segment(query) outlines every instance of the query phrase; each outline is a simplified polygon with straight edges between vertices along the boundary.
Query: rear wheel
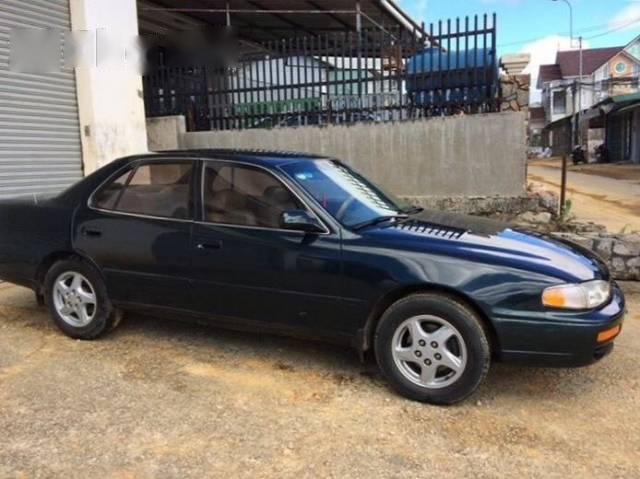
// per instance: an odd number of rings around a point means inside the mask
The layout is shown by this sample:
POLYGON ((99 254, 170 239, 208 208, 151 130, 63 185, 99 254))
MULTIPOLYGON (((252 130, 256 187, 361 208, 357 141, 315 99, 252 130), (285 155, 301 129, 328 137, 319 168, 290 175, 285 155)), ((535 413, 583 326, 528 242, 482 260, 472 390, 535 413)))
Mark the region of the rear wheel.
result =
POLYGON ((394 303, 383 315, 377 327, 375 342, 376 356, 381 371, 393 388, 410 399, 437 404, 450 404, 463 400, 475 391, 488 372, 490 361, 490 347, 482 322, 472 310, 454 298, 438 294, 415 294, 394 303))
POLYGON ((53 319, 56 324, 64 333, 73 338, 82 339, 94 339, 114 328, 120 321, 122 313, 114 308, 108 298, 105 286, 101 276, 95 268, 79 258, 74 257, 55 263, 48 272, 45 279, 45 291, 44 298, 53 319))

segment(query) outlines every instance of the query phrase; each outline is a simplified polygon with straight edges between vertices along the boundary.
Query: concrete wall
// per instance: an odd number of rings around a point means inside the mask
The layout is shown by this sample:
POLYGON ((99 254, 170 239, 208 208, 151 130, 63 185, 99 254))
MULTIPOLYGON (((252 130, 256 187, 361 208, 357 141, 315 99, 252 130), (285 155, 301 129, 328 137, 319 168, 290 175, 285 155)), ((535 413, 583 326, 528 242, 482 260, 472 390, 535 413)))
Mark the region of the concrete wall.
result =
POLYGON ((522 111, 430 119, 408 122, 357 125, 351 126, 306 127, 260 130, 192 132, 182 134, 181 148, 248 148, 301 151, 340 158, 397 195, 412 196, 521 196, 525 194, 526 174, 526 144, 525 115, 522 111))
POLYGON ((163 151, 180 149, 182 137, 186 130, 184 115, 178 115, 176 116, 170 116, 147 118, 147 129, 148 147, 149 151, 163 151))
POLYGON ((82 57, 84 61, 76 70, 76 81, 85 175, 119 157, 147 151, 147 139, 141 77, 135 67, 126 62, 133 58, 131 46, 134 38, 138 33, 136 2, 131 0, 70 0, 72 27, 83 39, 82 57), (129 57, 125 53, 125 48, 129 48, 129 57))

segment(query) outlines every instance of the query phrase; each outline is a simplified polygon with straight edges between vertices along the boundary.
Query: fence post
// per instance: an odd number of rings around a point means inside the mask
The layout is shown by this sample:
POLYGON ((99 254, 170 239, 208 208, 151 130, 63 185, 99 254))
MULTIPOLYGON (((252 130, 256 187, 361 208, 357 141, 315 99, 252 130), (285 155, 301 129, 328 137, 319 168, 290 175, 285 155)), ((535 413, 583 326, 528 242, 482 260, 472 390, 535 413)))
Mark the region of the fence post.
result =
POLYGON ((567 175, 567 171, 568 163, 567 154, 562 155, 561 183, 560 194, 559 215, 561 219, 565 213, 566 191, 567 175))

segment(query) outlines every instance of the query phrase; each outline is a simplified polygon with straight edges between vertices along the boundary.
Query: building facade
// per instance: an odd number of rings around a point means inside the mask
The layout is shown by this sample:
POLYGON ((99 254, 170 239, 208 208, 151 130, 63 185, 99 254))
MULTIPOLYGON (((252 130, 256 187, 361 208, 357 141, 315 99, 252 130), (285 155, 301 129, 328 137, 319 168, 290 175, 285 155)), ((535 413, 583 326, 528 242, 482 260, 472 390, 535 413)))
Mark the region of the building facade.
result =
POLYGON ((614 99, 623 99, 640 91, 640 36, 625 46, 583 50, 582 55, 576 50, 558 52, 554 64, 540 66, 538 82, 538 88, 542 90, 542 104, 545 124, 543 134, 545 146, 550 146, 556 155, 566 154, 579 142, 593 158, 595 148, 604 142, 609 150, 614 161, 629 161, 640 162, 636 152, 638 148, 634 145, 635 131, 640 126, 634 113, 629 110, 630 105, 624 104, 624 112, 615 104, 623 103, 614 99), (615 106, 601 109, 611 104, 615 106))

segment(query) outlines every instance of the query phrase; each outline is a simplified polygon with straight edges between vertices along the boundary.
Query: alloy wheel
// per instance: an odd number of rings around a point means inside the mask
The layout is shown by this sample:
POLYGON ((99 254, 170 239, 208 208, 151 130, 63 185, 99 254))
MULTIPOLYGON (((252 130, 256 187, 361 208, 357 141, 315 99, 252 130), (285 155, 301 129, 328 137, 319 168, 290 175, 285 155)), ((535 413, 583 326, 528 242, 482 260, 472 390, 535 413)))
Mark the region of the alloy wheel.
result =
POLYGON ((391 344, 393 360, 397 368, 406 379, 419 386, 429 389, 437 389, 446 387, 457 381, 465 370, 468 355, 465 342, 460 333, 451 323, 441 317, 429 315, 421 315, 409 318, 402 322, 395 332, 391 344))
POLYGON ((53 293, 53 298, 54 306, 59 316, 68 324, 74 327, 83 327, 88 325, 92 321, 96 314, 97 308, 97 299, 94 288, 87 278, 78 272, 69 271, 59 275, 54 284, 53 293))

